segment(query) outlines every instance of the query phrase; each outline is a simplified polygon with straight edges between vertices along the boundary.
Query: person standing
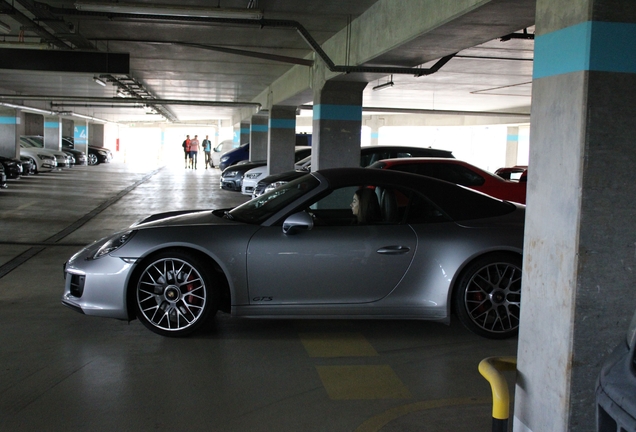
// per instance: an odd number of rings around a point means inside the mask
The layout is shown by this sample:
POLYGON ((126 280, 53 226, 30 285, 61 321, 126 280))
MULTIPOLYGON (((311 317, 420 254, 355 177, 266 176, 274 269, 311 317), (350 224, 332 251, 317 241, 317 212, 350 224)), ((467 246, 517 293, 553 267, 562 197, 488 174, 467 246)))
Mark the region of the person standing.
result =
POLYGON ((186 135, 186 139, 183 141, 182 146, 184 150, 184 154, 185 168, 187 169, 189 166, 190 151, 191 141, 189 135, 186 135))
POLYGON ((193 139, 190 142, 190 156, 192 168, 197 169, 197 158, 199 147, 198 135, 195 135, 193 139))
POLYGON ((213 168, 212 164, 211 155, 211 143, 208 137, 208 135, 207 134, 205 138, 202 142, 203 150, 205 154, 205 169, 208 169, 208 167, 213 168))

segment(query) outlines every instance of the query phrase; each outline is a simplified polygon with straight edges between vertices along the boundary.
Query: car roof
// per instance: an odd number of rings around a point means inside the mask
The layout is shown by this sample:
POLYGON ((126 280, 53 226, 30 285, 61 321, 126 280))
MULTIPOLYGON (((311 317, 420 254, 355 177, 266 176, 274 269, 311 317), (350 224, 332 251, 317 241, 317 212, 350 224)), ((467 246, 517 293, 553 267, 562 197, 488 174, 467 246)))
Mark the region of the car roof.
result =
POLYGON ((408 188, 419 192, 431 199, 434 203, 438 205, 454 220, 466 220, 500 216, 514 210, 516 206, 512 204, 455 184, 433 178, 420 175, 391 170, 385 170, 361 168, 332 168, 314 172, 326 179, 330 187, 336 188, 354 185, 367 185, 390 186, 408 188))
POLYGON ((481 174, 491 177, 497 181, 501 181, 505 182, 506 180, 494 174, 462 160, 451 158, 421 157, 415 157, 411 158, 404 158, 386 159, 375 162, 371 167, 376 164, 382 164, 386 166, 392 166, 401 165, 434 163, 441 164, 451 164, 464 166, 481 174))

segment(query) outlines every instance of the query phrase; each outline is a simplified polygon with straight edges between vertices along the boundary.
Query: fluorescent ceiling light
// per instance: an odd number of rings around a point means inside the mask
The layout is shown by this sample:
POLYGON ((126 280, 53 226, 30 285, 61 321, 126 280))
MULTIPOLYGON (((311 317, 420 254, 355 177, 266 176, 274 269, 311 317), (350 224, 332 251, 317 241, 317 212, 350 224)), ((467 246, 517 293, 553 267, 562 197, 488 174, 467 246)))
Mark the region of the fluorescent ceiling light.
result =
POLYGON ((93 77, 93 79, 95 82, 96 83, 100 85, 100 86, 104 86, 105 88, 106 84, 104 81, 97 77, 93 77))
POLYGON ((393 85, 394 87, 394 83, 395 82, 391 81, 380 85, 378 85, 372 88, 373 91, 377 91, 392 87, 393 85))
POLYGON ((200 17, 215 18, 229 18, 258 20, 264 17, 261 10, 251 9, 227 9, 177 6, 156 4, 143 4, 99 2, 76 2, 75 6, 77 10, 83 11, 149 15, 170 16, 200 17))
POLYGON ((11 32, 11 26, 1 21, 0 22, 0 33, 2 33, 7 34, 11 32))

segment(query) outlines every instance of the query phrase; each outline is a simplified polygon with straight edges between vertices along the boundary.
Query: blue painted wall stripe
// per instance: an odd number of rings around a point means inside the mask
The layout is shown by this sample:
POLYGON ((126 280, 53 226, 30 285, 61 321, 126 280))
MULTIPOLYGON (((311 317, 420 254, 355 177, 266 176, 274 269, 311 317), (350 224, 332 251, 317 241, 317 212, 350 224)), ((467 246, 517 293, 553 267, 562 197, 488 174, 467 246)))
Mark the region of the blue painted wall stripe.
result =
POLYGON ((593 71, 627 73, 636 73, 636 56, 632 55, 636 42, 636 23, 617 23, 594 21, 589 21, 536 37, 534 63, 533 79, 589 70, 593 71))
POLYGON ((266 125, 252 125, 251 128, 251 132, 268 132, 268 126, 266 125))
POLYGON ((0 117, 0 124, 10 125, 14 125, 17 124, 16 121, 16 117, 0 117))
POLYGON ((295 129, 296 127, 296 120, 294 119, 270 119, 269 122, 269 128, 290 129, 295 129))
POLYGON ((507 141, 519 141, 519 136, 517 135, 507 135, 507 141))
POLYGON ((240 130, 240 134, 248 134, 250 133, 250 129, 248 128, 241 128, 240 130))
POLYGON ((60 123, 58 122, 44 122, 44 128, 58 128, 60 127, 60 123))
POLYGON ((362 106, 354 105, 341 105, 320 104, 314 105, 313 114, 313 118, 317 120, 333 120, 356 121, 361 121, 362 117, 362 106))

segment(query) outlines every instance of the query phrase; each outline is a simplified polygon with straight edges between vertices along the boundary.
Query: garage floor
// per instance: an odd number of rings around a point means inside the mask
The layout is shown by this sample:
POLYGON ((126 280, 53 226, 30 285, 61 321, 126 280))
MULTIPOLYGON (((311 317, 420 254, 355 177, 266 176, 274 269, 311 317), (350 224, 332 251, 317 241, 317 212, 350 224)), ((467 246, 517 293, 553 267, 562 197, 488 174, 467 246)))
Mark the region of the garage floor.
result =
POLYGON ((219 170, 185 170, 181 167, 146 168, 117 162, 91 167, 81 167, 9 181, 9 189, 0 190, 0 396, 0 431, 157 431, 430 431, 491 431, 491 394, 489 384, 478 374, 477 365, 485 356, 516 355, 516 340, 493 341, 474 336, 455 321, 450 327, 434 323, 410 321, 238 320, 220 312, 209 330, 186 339, 163 338, 148 331, 138 321, 126 322, 84 316, 61 305, 63 263, 83 245, 129 225, 145 215, 161 211, 234 206, 246 200, 241 194, 219 190, 219 170))

